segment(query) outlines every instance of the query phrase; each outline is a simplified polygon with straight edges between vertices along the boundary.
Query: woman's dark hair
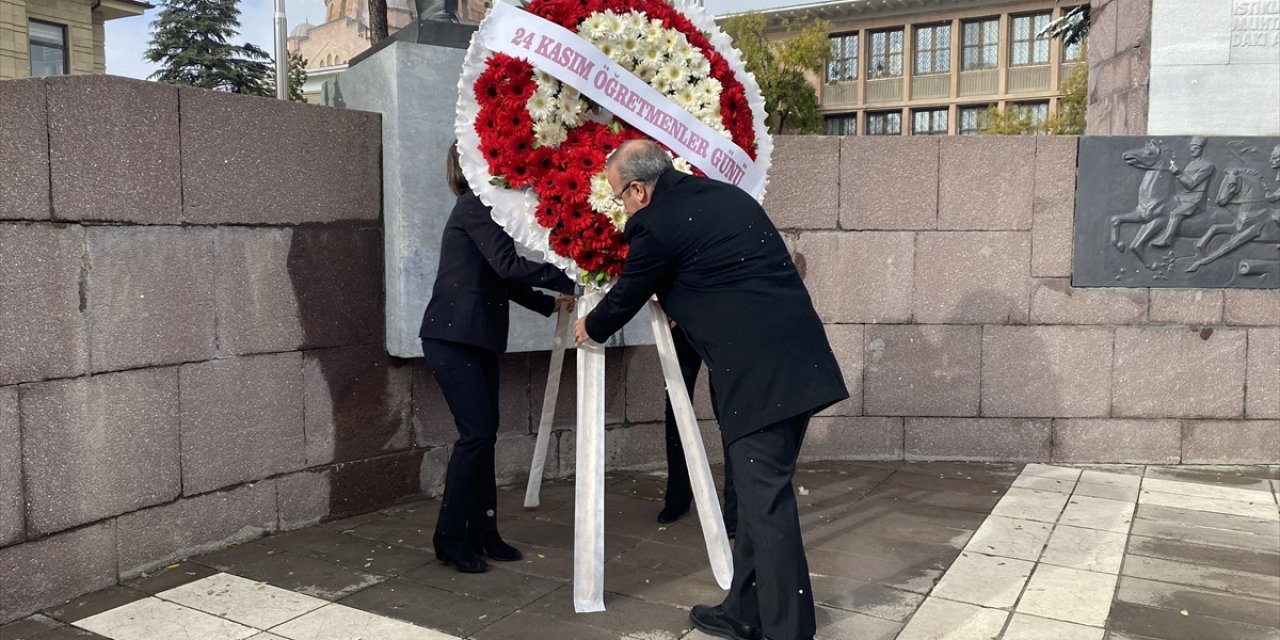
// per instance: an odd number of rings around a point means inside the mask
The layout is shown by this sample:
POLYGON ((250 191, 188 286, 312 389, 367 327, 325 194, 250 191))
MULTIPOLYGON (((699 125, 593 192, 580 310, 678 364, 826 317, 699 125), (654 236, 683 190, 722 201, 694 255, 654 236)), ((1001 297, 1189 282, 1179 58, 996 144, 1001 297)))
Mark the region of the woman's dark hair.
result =
POLYGON ((460 159, 456 139, 450 146, 447 153, 446 166, 446 180, 452 192, 456 195, 460 195, 469 190, 469 186, 460 166, 460 159))

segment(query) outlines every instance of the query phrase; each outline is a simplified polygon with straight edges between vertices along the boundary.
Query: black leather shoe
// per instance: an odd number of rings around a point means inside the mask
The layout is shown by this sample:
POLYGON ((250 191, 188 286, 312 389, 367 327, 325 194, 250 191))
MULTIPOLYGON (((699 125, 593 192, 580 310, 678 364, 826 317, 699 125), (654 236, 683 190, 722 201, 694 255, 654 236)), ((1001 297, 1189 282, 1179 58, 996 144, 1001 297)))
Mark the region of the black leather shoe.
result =
POLYGON ((435 533, 433 537, 433 545, 437 559, 447 564, 452 564, 458 571, 466 573, 479 573, 487 571, 488 567, 484 560, 479 556, 475 552, 465 540, 461 539, 447 538, 435 533))
POLYGON ((522 560, 523 554, 518 549, 506 543, 496 530, 477 534, 469 534, 471 547, 477 554, 487 556, 496 561, 506 562, 522 560))
POLYGON ((682 505, 665 505, 656 518, 658 523, 665 524, 669 524, 677 521, 690 510, 690 503, 682 505))
POLYGON ((705 633, 730 640, 763 640, 763 634, 760 629, 740 622, 732 618, 723 610, 721 606, 695 605, 690 612, 690 619, 694 626, 705 633))

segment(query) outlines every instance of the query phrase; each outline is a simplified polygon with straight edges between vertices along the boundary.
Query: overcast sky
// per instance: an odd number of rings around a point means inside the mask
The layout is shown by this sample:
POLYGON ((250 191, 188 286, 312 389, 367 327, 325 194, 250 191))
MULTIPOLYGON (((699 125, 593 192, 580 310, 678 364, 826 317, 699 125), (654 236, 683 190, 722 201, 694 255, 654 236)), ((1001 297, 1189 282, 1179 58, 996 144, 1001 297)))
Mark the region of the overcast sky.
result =
MULTIPOLYGON (((158 7, 141 16, 111 20, 106 23, 106 71, 110 74, 144 79, 154 71, 155 65, 143 60, 143 54, 151 38, 151 24, 159 10, 161 0, 149 0, 158 7)), ((237 43, 250 42, 273 54, 274 46, 273 23, 274 0, 240 0, 240 38, 232 40, 237 43)), ((807 3, 814 0, 705 0, 706 7, 714 14, 807 3)), ((308 20, 314 23, 322 23, 324 15, 324 0, 285 0, 289 28, 308 20)))

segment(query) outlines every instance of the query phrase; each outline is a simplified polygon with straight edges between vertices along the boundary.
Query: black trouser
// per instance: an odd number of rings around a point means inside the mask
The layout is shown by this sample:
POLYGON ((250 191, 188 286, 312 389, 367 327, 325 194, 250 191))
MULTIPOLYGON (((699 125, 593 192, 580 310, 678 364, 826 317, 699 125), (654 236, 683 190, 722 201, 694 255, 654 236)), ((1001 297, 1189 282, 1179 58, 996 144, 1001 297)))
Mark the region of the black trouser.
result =
POLYGON ((496 513, 495 446, 499 420, 499 355, 486 349, 447 341, 423 339, 423 348, 427 362, 453 415, 459 438, 455 443, 449 461, 442 504, 435 532, 443 537, 462 538, 469 532, 497 531, 496 513))
POLYGON ((808 412, 770 425, 726 444, 726 459, 732 462, 732 477, 740 499, 737 535, 733 551, 734 572, 730 590, 722 606, 729 615, 742 622, 760 628, 769 640, 804 640, 812 638, 816 630, 814 603, 792 481, 800 448, 811 414, 808 412))
MULTIPOLYGON (((665 506, 680 509, 687 508, 693 498, 686 460, 669 396, 667 396, 665 407, 665 431, 668 478, 665 506)), ((692 396, 702 361, 680 329, 676 328, 672 332, 673 341, 685 386, 688 392, 692 396)), ((737 498, 731 477, 730 461, 725 457, 724 520, 731 530, 737 521, 737 498)))

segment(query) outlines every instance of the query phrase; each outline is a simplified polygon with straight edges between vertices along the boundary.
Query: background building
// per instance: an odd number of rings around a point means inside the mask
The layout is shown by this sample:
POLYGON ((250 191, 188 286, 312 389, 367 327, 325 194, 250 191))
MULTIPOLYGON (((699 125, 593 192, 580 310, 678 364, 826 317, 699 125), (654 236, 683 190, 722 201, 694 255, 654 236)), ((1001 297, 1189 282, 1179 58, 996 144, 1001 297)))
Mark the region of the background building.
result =
MULTIPOLYGON (((287 42, 288 52, 300 54, 307 62, 308 78, 302 89, 307 102, 320 103, 323 84, 330 81, 347 66, 351 58, 372 46, 369 35, 368 0, 325 0, 325 18, 323 24, 315 25, 305 22, 293 28, 287 42)), ((393 34, 414 21, 416 12, 412 0, 388 0, 388 32, 393 34)), ((460 0, 458 11, 459 21, 468 24, 479 24, 493 0, 460 0)))
POLYGON ((771 31, 784 38, 786 26, 827 19, 835 53, 821 78, 814 78, 828 135, 891 135, 976 134, 983 126, 988 107, 1027 109, 1038 121, 1056 112, 1062 80, 1085 61, 1082 46, 1064 47, 1058 39, 1036 37, 1050 22, 1081 3, 1065 4, 1057 0, 838 0, 763 11, 771 31))
POLYGON ((0 79, 8 79, 67 74, 100 74, 105 72, 104 25, 105 20, 141 15, 153 5, 136 0, 0 0, 0 79))

